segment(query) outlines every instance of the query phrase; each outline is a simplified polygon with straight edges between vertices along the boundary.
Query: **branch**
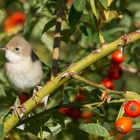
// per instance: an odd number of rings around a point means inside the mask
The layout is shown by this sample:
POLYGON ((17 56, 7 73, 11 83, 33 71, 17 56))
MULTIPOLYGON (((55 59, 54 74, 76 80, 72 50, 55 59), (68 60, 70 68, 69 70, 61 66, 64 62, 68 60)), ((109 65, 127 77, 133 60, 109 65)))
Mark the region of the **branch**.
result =
POLYGON ((60 35, 62 20, 63 15, 64 11, 64 8, 65 4, 63 0, 58 0, 57 3, 57 7, 56 11, 57 9, 56 17, 56 21, 55 32, 54 37, 53 52, 53 58, 52 71, 51 78, 57 75, 58 71, 58 64, 59 58, 59 54, 60 48, 59 50, 60 46, 60 39, 61 35, 60 35))
MULTIPOLYGON (((71 78, 69 77, 71 76, 63 77, 63 75, 69 72, 73 72, 78 73, 86 68, 93 63, 107 55, 111 53, 115 50, 119 48, 134 42, 140 39, 140 30, 136 30, 138 31, 132 32, 126 35, 121 37, 115 41, 108 44, 105 44, 104 47, 97 50, 84 57, 84 58, 80 60, 76 63, 74 64, 69 68, 63 72, 57 75, 59 76, 55 77, 49 82, 45 85, 43 87, 37 94, 36 99, 38 102, 38 103, 46 96, 52 93, 65 83, 67 81, 71 78)), ((8 134, 10 130, 11 130, 17 125, 20 120, 17 114, 12 113, 10 117, 6 120, 4 122, 4 136, 8 134)), ((37 105, 36 101, 35 101, 31 98, 28 100, 23 104, 21 104, 25 107, 25 111, 24 116, 36 107, 37 105)), ((20 108, 19 111, 21 111, 20 108)))

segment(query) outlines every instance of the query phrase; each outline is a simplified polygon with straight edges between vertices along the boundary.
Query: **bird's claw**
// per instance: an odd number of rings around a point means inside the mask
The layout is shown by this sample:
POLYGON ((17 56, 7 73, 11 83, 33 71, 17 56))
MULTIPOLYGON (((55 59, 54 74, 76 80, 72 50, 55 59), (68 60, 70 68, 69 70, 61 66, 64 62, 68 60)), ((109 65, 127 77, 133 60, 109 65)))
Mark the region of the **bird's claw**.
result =
POLYGON ((16 115, 21 119, 24 115, 26 111, 26 107, 25 109, 24 104, 17 106, 15 105, 11 107, 12 110, 15 115, 16 115))
POLYGON ((37 96, 38 98, 37 92, 43 87, 41 86, 36 86, 34 90, 33 91, 32 99, 37 103, 35 104, 39 103, 37 101, 37 96))

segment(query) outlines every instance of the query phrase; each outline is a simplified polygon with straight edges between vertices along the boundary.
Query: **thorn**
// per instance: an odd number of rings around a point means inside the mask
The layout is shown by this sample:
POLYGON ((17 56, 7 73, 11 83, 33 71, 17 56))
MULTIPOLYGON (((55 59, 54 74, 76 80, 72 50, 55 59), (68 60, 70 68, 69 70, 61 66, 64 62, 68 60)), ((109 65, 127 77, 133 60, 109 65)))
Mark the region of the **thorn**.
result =
POLYGON ((128 39, 128 36, 125 34, 121 37, 124 42, 124 44, 129 43, 131 41, 129 37, 128 39))
POLYGON ((117 45, 117 47, 118 49, 123 46, 122 43, 123 42, 119 42, 117 45))
POLYGON ((98 49, 91 52, 94 54, 97 54, 101 52, 101 51, 102 50, 98 49))
POLYGON ((70 75, 70 77, 77 74, 76 72, 72 71, 70 72, 65 73, 60 77, 60 81, 66 77, 69 77, 70 75))

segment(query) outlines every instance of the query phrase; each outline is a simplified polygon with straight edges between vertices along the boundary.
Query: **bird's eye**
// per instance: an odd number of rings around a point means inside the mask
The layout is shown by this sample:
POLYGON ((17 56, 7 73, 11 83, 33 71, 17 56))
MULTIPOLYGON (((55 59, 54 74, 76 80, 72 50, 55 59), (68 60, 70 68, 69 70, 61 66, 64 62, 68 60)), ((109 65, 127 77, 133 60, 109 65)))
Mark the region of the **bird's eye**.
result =
POLYGON ((19 51, 19 47, 15 47, 15 51, 18 52, 19 51))

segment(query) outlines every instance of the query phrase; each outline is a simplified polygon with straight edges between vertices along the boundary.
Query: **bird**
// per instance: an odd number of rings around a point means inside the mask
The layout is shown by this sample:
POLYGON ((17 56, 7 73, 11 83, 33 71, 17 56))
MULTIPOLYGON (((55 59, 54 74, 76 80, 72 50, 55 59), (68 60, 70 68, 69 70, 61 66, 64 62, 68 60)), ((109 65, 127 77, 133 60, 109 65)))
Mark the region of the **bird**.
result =
POLYGON ((17 36, 12 37, 8 43, 6 44, 4 48, 5 52, 5 56, 7 60, 7 61, 4 66, 5 72, 8 80, 13 87, 21 92, 26 92, 38 85, 43 76, 43 70, 41 62, 38 58, 34 53, 32 48, 29 42, 23 37, 19 35, 15 35, 17 36))
MULTIPOLYGON (((6 44, 4 48, 0 48, 5 51, 5 56, 7 60, 4 65, 5 73, 9 82, 12 86, 14 88, 20 92, 18 93, 26 93, 38 86, 38 90, 39 88, 40 90, 39 83, 43 77, 43 69, 42 64, 38 57, 34 54, 32 47, 28 41, 23 37, 19 35, 15 35, 15 36, 11 38, 9 42, 6 44)), ((13 107, 11 107, 15 113, 19 116, 19 118, 23 117, 25 111, 24 104, 21 105, 20 102, 18 95, 15 102, 15 103, 13 107), (19 112, 17 108, 20 108, 21 111, 19 112)), ((37 90, 33 90, 33 95, 32 96, 34 100, 37 95, 35 95, 34 91, 36 91, 37 90)))

